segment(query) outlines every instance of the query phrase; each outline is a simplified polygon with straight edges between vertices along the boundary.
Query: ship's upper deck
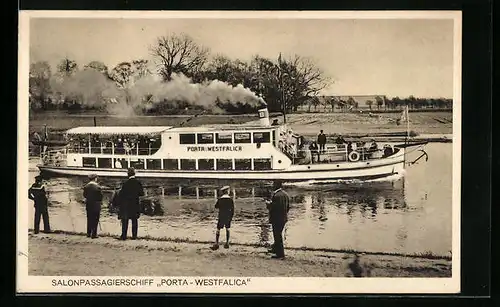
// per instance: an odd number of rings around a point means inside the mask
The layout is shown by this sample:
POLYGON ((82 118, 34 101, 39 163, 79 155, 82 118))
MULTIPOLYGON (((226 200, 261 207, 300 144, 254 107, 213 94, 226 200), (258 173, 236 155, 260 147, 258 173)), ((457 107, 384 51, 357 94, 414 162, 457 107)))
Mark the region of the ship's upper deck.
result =
POLYGON ((86 126, 73 128, 66 131, 67 134, 92 134, 123 135, 132 134, 136 135, 153 134, 159 134, 165 132, 192 133, 226 131, 268 131, 278 127, 279 126, 269 126, 269 127, 258 125, 206 125, 208 126, 185 127, 159 126, 86 126))

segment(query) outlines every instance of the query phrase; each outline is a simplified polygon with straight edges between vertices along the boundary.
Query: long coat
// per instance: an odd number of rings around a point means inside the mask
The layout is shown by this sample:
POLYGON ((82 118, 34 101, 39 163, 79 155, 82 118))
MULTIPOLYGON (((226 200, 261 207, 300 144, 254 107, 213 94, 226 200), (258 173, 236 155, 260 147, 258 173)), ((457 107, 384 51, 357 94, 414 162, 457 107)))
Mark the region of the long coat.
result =
POLYGON ((29 188, 28 195, 29 199, 33 200, 34 202, 34 206, 36 209, 40 209, 42 210, 47 208, 48 204, 48 200, 46 195, 45 186, 41 183, 35 183, 29 188))
POLYGON ((289 197, 287 193, 281 189, 278 189, 273 195, 271 201, 267 206, 269 210, 270 224, 285 224, 288 220, 287 216, 290 208, 289 201, 290 203, 289 197))
POLYGON ((95 182, 91 181, 84 187, 83 195, 85 199, 86 207, 86 211, 99 212, 101 209, 103 195, 101 187, 95 182))
POLYGON ((119 212, 121 218, 138 218, 141 212, 140 199, 141 196, 144 196, 144 191, 141 183, 134 177, 130 178, 123 184, 118 196, 119 212))

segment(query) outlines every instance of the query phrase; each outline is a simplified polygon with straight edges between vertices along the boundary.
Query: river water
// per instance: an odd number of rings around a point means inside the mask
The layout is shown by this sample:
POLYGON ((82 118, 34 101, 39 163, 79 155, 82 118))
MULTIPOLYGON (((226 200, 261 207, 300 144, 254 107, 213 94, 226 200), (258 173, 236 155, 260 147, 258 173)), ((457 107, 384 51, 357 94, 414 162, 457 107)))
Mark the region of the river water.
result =
MULTIPOLYGON (((373 252, 424 253, 431 252, 438 255, 450 255, 452 232, 452 144, 432 143, 425 146, 430 160, 422 159, 407 168, 404 176, 381 181, 346 183, 298 184, 286 185, 285 189, 291 197, 291 208, 285 232, 285 246, 339 249, 348 249, 373 252)), ((182 238, 207 241, 214 240, 217 213, 214 208, 217 188, 229 182, 176 182, 164 180, 143 181, 147 195, 161 210, 152 215, 142 215, 139 224, 139 236, 182 238)), ((236 207, 231 232, 232 241, 243 243, 272 243, 272 233, 263 199, 271 189, 270 182, 230 182, 236 207)), ((86 178, 70 177, 66 178, 51 178, 46 181, 50 204, 50 220, 52 229, 86 232, 86 221, 81 187, 85 184, 86 178)), ((122 231, 117 217, 106 209, 114 189, 119 184, 119 180, 102 178, 99 182, 110 189, 105 194, 104 208, 101 215, 100 231, 117 235, 122 231)), ((30 185, 38 173, 36 166, 37 161, 33 158, 30 162, 30 185)), ((33 227, 32 202, 28 202, 30 227, 33 227)), ((417 152, 409 157, 415 158, 421 155, 417 152)), ((220 238, 226 238, 223 231, 220 238)))

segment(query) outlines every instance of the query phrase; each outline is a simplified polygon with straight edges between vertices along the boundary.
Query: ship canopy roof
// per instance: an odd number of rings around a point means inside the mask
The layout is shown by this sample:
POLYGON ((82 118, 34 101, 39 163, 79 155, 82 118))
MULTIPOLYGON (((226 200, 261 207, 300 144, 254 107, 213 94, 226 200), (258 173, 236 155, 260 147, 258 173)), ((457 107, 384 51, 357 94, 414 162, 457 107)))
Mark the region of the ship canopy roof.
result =
POLYGON ((65 132, 68 134, 128 134, 140 135, 153 134, 157 134, 172 128, 171 126, 89 126, 87 127, 77 127, 70 129, 65 132))

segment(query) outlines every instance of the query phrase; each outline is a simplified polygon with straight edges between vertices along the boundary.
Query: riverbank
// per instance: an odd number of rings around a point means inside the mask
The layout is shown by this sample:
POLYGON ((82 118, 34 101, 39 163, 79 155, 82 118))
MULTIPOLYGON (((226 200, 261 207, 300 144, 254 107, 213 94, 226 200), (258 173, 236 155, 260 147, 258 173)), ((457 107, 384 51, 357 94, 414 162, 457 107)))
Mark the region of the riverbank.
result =
MULTIPOLYGON (((66 130, 78 126, 93 126, 95 117, 97 126, 145 126, 178 126, 182 124, 188 126, 230 124, 258 124, 258 117, 252 114, 232 115, 203 115, 190 117, 181 115, 167 116, 146 116, 120 117, 103 115, 48 113, 31 114, 29 120, 30 132, 39 131, 46 125, 53 132, 66 130)), ((317 135, 320 129, 324 130, 326 134, 363 134, 386 133, 406 131, 406 125, 402 123, 398 125, 396 120, 400 118, 400 113, 367 114, 363 113, 304 113, 287 115, 287 124, 296 132, 302 135, 317 135)), ((434 112, 410 113, 410 130, 420 135, 449 135, 453 134, 452 112, 434 112)), ((279 123, 283 122, 283 116, 278 116, 279 123)))
POLYGON ((426 256, 383 255, 365 254, 353 251, 345 252, 334 252, 303 250, 298 249, 286 250, 287 257, 284 261, 271 259, 265 248, 245 245, 233 245, 228 249, 222 248, 214 252, 210 248, 210 244, 204 243, 149 240, 145 239, 121 241, 112 236, 103 236, 96 239, 90 239, 80 234, 60 233, 29 235, 29 243, 28 254, 30 275, 61 276, 208 276, 309 277, 451 277, 451 260, 426 256))

